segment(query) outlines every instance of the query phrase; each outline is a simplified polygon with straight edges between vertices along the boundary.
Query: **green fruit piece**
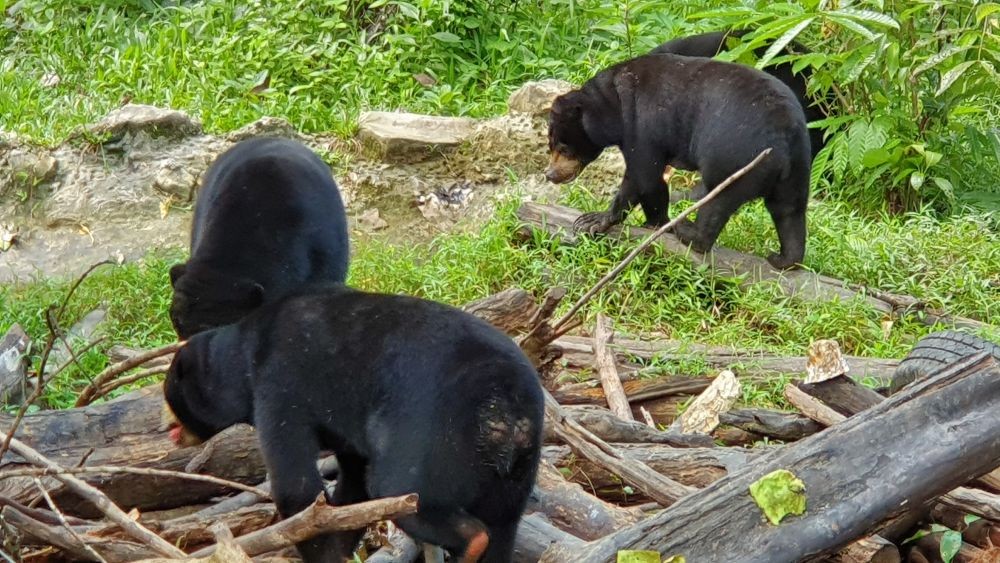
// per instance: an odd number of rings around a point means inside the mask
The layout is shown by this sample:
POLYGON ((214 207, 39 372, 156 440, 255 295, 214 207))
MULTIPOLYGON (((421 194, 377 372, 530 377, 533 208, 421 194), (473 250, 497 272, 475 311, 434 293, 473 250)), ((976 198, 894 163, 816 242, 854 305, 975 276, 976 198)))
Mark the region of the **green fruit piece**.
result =
POLYGON ((750 494, 772 524, 776 525, 788 514, 800 515, 805 512, 806 500, 804 483, 789 471, 781 469, 764 476, 749 486, 750 494))

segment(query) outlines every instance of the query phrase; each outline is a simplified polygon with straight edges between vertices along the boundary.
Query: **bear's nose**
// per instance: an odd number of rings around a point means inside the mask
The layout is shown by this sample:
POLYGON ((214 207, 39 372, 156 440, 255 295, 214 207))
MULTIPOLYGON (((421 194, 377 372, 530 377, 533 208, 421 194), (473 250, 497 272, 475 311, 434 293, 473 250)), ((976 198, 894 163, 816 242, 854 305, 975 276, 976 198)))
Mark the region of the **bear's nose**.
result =
POLYGON ((551 168, 547 168, 545 172, 545 176, 548 181, 555 183, 558 179, 558 175, 555 170, 551 168))

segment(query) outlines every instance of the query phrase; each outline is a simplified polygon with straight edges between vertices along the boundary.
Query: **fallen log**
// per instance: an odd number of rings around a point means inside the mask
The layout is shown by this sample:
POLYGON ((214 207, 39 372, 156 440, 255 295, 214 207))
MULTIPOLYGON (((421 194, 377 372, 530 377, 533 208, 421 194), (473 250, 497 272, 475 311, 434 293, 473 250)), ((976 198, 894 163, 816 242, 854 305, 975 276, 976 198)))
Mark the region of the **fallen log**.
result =
POLYGON ((536 484, 528 503, 527 511, 543 514, 556 526, 580 538, 587 540, 597 539, 623 527, 637 522, 643 516, 635 510, 625 509, 603 501, 586 493, 580 485, 566 480, 552 464, 543 461, 540 465, 536 484))
MULTIPOLYGON (((737 448, 674 448, 648 444, 617 444, 610 444, 627 459, 632 459, 642 462, 654 470, 678 482, 691 487, 702 488, 743 467, 764 453, 760 450, 737 448)), ((641 503, 649 499, 639 491, 626 495, 622 490, 623 485, 619 477, 607 469, 586 459, 576 456, 568 446, 545 446, 543 450, 543 459, 557 467, 569 470, 568 479, 601 498, 615 502, 641 503)))
MULTIPOLYGON (((249 555, 253 556, 274 551, 322 534, 335 531, 359 529, 379 520, 389 520, 415 513, 417 509, 417 495, 413 494, 403 496, 377 499, 343 506, 333 506, 328 504, 322 492, 313 504, 301 511, 267 528, 237 538, 235 543, 249 555)), ((216 547, 211 546, 192 553, 192 557, 204 557, 210 555, 216 547)))
POLYGON ((598 312, 594 337, 595 364, 600 378, 602 390, 609 408, 614 415, 625 421, 634 421, 631 410, 616 367, 615 357, 609 348, 614 336, 611 322, 607 317, 598 312))
MULTIPOLYGON (((674 236, 669 234, 660 237, 657 243, 665 251, 687 257, 696 265, 710 267, 719 275, 729 277, 742 277, 741 283, 748 286, 766 281, 775 281, 787 295, 799 297, 811 301, 845 301, 860 298, 876 310, 886 313, 893 312, 893 306, 887 302, 851 289, 845 282, 803 270, 795 270, 780 272, 771 267, 763 258, 716 246, 709 253, 700 254, 691 250, 674 236)), ((540 229, 568 240, 572 238, 572 225, 582 212, 570 207, 529 202, 522 205, 517 212, 518 218, 532 228, 540 229)), ((628 226, 614 226, 607 232, 608 237, 622 237, 634 240, 646 237, 654 231, 645 228, 628 226)))
POLYGON ((561 530, 552 524, 541 514, 528 514, 521 519, 517 532, 515 541, 513 563, 537 563, 545 550, 554 545, 562 546, 568 550, 586 545, 583 540, 561 530))
MULTIPOLYGON (((705 390, 711 382, 712 378, 675 376, 626 381, 622 383, 625 394, 630 403, 645 401, 672 395, 695 395, 705 390)), ((561 388, 554 391, 553 396, 561 405, 577 405, 582 404, 607 405, 603 389, 596 382, 592 384, 561 388)))
MULTIPOLYGON (((800 374, 805 372, 808 358, 804 356, 779 356, 766 351, 740 350, 735 348, 669 340, 659 341, 649 341, 630 339, 617 334, 611 347, 616 353, 619 371, 626 380, 642 369, 630 360, 634 358, 646 361, 653 359, 684 361, 694 357, 715 368, 730 369, 742 377, 751 376, 769 376, 777 374, 800 374)), ((869 378, 888 384, 898 364, 898 360, 870 358, 855 356, 844 356, 850 367, 849 377, 859 381, 869 378)), ((588 338, 566 334, 553 342, 563 350, 563 358, 571 368, 583 368, 592 366, 592 344, 588 338)))
POLYGON ((878 536, 870 536, 854 542, 829 559, 833 563, 898 563, 902 560, 897 546, 885 539, 878 536))
POLYGON ((930 511, 930 520, 962 533, 963 540, 979 548, 988 548, 994 546, 1000 546, 1000 525, 996 521, 984 518, 979 518, 971 521, 967 520, 968 513, 961 510, 938 504, 930 511))
POLYGON ((127 562, 158 557, 159 553, 144 545, 130 541, 117 539, 85 538, 86 543, 82 542, 63 526, 48 524, 27 516, 11 506, 5 506, 0 512, 3 521, 24 534, 30 536, 32 543, 53 546, 71 555, 76 560, 93 561, 97 560, 87 548, 93 549, 109 563, 127 562))
MULTIPOLYGON (((875 310, 883 313, 902 315, 913 312, 913 306, 900 307, 887 293, 857 286, 847 282, 801 269, 784 271, 775 270, 761 257, 739 252, 716 245, 709 253, 702 254, 695 252, 670 233, 658 237, 657 243, 664 251, 686 257, 696 265, 709 267, 719 275, 729 277, 739 277, 741 285, 747 287, 767 281, 774 281, 786 295, 810 301, 826 302, 831 301, 840 302, 859 299, 875 310)), ((574 240, 572 225, 582 212, 570 207, 527 202, 518 209, 517 216, 525 224, 527 229, 540 229, 569 241, 574 240)), ((980 328, 986 324, 979 321, 950 316, 940 311, 926 311, 930 313, 916 317, 925 324, 933 325, 939 322, 947 322, 980 328)), ((618 225, 611 228, 605 236, 621 237, 633 240, 643 239, 655 231, 646 228, 618 225)))
MULTIPOLYGON (((648 443, 663 444, 678 447, 711 447, 715 444, 710 437, 698 435, 689 435, 669 430, 661 431, 633 421, 625 421, 616 417, 608 410, 598 406, 584 405, 562 407, 564 414, 579 423, 591 432, 606 442, 633 443, 648 443)), ((555 443, 558 439, 550 425, 545 426, 545 443, 555 443)))
POLYGON ((388 525, 388 530, 386 534, 386 544, 365 560, 365 563, 411 563, 416 560, 421 551, 416 542, 396 526, 390 522, 388 525))
POLYGON ((610 561, 619 549, 652 549, 666 556, 681 555, 691 561, 762 561, 795 560, 836 552, 892 516, 942 494, 1000 465, 1000 420, 994 415, 1000 407, 1000 367, 986 354, 978 354, 908 388, 892 398, 821 433, 789 445, 687 497, 654 516, 579 549, 549 548, 541 560, 546 563, 567 562, 593 563, 610 561), (747 493, 750 484, 779 469, 788 470, 804 482, 807 505, 804 515, 788 517, 776 526, 763 521, 761 510, 747 493), (921 456, 911 455, 918 443, 921 456), (960 423, 963 432, 952 431, 960 423), (947 443, 938 438, 949 435, 947 443))
POLYGON ((793 441, 801 439, 816 433, 823 429, 823 426, 805 416, 795 413, 783 412, 765 409, 755 408, 751 409, 736 409, 720 414, 720 423, 738 428, 759 435, 763 435, 785 441, 793 441))

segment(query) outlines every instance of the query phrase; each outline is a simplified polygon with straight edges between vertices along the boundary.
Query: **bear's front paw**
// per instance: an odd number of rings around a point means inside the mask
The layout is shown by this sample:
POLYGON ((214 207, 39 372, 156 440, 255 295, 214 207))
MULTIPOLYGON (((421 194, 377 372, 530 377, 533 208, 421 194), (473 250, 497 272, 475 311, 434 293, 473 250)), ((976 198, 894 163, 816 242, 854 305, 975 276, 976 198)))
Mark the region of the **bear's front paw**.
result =
POLYGON ((584 213, 575 220, 573 226, 574 233, 583 233, 593 235, 603 233, 612 227, 615 223, 610 213, 606 212, 592 212, 588 213, 584 213))
POLYGON ((767 261, 776 269, 781 270, 797 269, 799 266, 796 260, 785 257, 777 253, 772 253, 767 257, 767 261))
POLYGON ((682 242, 686 244, 692 244, 697 238, 697 231, 694 223, 688 220, 683 220, 678 222, 675 226, 671 228, 671 232, 682 242))

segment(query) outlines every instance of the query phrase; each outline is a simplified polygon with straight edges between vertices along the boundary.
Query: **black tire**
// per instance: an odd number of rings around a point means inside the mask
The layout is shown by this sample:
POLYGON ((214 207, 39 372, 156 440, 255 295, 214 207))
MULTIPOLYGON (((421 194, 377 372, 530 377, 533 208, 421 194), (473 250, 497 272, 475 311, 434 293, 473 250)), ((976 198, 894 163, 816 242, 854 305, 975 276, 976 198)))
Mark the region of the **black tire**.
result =
POLYGON ((1000 345, 983 339, 973 335, 952 330, 947 330, 927 335, 918 341, 896 369, 889 387, 889 395, 893 394, 909 384, 939 370, 948 365, 976 353, 987 351, 1000 361, 1000 345))

